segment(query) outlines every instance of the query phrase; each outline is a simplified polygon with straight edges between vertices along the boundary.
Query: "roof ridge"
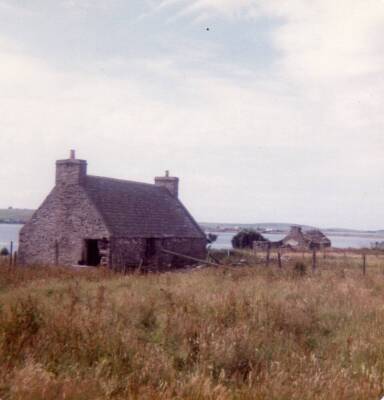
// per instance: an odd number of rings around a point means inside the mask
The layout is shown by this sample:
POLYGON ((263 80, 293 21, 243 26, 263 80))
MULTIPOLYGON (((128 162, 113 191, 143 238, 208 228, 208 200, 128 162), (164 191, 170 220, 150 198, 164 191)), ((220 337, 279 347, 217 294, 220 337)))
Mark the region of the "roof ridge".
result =
POLYGON ((113 178, 101 176, 91 175, 87 175, 87 178, 91 178, 102 179, 110 181, 112 181, 124 183, 131 183, 135 184, 144 185, 152 187, 161 188, 160 186, 156 186, 156 185, 152 183, 142 182, 124 179, 117 178, 113 178))

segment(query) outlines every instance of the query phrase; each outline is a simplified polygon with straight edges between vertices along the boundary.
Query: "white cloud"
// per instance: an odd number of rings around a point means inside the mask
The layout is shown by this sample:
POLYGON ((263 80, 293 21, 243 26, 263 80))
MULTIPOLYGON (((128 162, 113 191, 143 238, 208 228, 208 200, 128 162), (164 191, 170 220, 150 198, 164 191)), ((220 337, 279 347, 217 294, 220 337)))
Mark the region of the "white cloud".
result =
MULTIPOLYGON (((194 1, 168 0, 153 8, 171 18, 174 14, 228 20, 241 26, 243 19, 255 18, 255 26, 264 18, 274 23, 267 36, 275 51, 264 70, 252 68, 253 58, 263 57, 248 49, 249 64, 245 65, 234 57, 225 56, 226 41, 199 40, 180 29, 170 30, 162 37, 163 25, 146 25, 160 40, 162 52, 143 51, 139 53, 112 55, 96 41, 111 32, 101 24, 96 26, 94 40, 101 48, 98 61, 63 66, 49 52, 36 54, 24 41, 0 39, 0 135, 7 149, 2 156, 1 181, 9 190, 0 197, 1 205, 36 206, 52 184, 54 159, 66 156, 68 148, 76 147, 79 156, 87 157, 91 173, 148 181, 163 169, 170 169, 182 177, 182 196, 199 220, 283 220, 323 225, 380 226, 384 211, 369 212, 383 200, 384 190, 377 182, 381 180, 384 113, 382 99, 384 84, 381 78, 383 3, 370 0, 339 1, 336 5, 329 0, 257 0, 198 0, 194 1)), ((67 6, 75 10, 94 4, 71 1, 67 6)), ((116 37, 124 41, 137 40, 127 34, 116 37)), ((100 0, 95 4, 99 7, 108 4, 100 0)), ((249 38, 255 33, 247 26, 249 38)))
POLYGON ((212 16, 213 13, 217 13, 230 18, 240 18, 248 15, 252 16, 256 15, 257 7, 257 2, 254 0, 192 0, 194 1, 186 0, 162 0, 158 8, 164 8, 177 6, 181 6, 182 10, 178 15, 194 15, 201 18, 207 19, 212 16))
POLYGON ((261 1, 262 11, 269 16, 282 18, 282 24, 276 30, 273 36, 274 42, 278 50, 282 51, 282 65, 294 76, 304 78, 345 79, 351 77, 378 72, 382 61, 382 39, 384 32, 384 3, 377 0, 340 0, 336 2, 329 0, 320 0, 308 2, 304 0, 288 1, 261 1))

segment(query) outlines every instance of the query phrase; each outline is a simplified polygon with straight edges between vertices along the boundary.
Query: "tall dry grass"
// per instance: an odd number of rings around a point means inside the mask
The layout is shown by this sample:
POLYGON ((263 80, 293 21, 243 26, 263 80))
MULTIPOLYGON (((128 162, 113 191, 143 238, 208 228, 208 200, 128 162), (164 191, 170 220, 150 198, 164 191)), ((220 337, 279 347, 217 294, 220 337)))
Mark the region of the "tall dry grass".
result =
POLYGON ((368 274, 362 277, 359 256, 328 255, 326 259, 319 258, 319 267, 316 274, 294 266, 299 261, 309 266, 309 259, 297 260, 292 255, 284 261, 284 270, 272 266, 268 269, 260 265, 239 268, 225 267, 178 273, 121 276, 104 270, 76 270, 61 268, 10 268, 4 263, 0 268, 0 399, 7 399, 194 399, 268 399, 273 400, 304 399, 379 399, 384 393, 384 257, 372 255, 368 257, 368 274))

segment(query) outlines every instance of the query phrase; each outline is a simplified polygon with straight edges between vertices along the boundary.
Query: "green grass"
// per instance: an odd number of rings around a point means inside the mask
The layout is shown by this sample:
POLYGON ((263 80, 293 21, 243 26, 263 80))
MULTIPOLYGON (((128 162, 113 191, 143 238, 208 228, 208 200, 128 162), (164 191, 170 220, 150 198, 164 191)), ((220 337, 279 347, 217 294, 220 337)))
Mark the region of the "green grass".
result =
POLYGON ((0 269, 0 399, 221 399, 268 399, 272 400, 305 399, 379 399, 384 393, 384 257, 369 255, 367 276, 362 276, 359 257, 334 254, 326 259, 320 259, 317 273, 298 273, 293 266, 298 260, 291 254, 285 260, 285 267, 282 271, 273 266, 266 268, 259 264, 246 267, 224 267, 174 273, 123 276, 104 270, 76 270, 61 268, 9 268, 4 264, 0 269))

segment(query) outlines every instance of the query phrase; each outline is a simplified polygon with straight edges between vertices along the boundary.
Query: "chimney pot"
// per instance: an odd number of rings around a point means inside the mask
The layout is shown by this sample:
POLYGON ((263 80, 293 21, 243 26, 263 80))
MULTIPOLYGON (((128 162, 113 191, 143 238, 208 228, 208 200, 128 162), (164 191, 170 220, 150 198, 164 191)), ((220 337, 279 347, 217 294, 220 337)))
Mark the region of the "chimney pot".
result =
POLYGON ((73 150, 70 150, 70 159, 73 160, 76 158, 75 154, 75 150, 71 149, 73 150))

